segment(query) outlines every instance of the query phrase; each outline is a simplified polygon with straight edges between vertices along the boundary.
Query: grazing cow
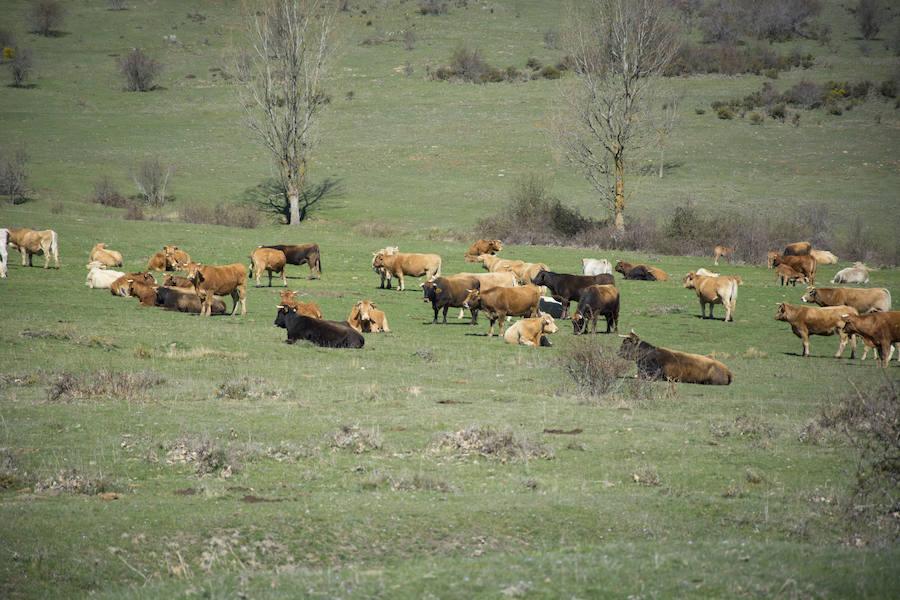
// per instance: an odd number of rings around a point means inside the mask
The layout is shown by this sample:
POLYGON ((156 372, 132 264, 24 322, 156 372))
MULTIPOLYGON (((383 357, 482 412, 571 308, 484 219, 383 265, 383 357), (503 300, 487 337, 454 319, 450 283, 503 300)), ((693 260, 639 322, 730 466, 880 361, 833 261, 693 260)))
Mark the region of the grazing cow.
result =
POLYGON ((815 258, 818 264, 838 264, 838 257, 829 251, 814 249, 810 251, 810 255, 815 258))
POLYGON ((779 303, 774 319, 789 323, 794 334, 801 338, 803 347, 802 357, 809 357, 809 335, 830 336, 838 333, 840 340, 839 348, 834 357, 840 358, 849 340, 851 344, 851 359, 855 357, 856 345, 855 336, 848 336, 840 314, 858 314, 856 310, 851 307, 842 306, 821 308, 779 303))
MULTIPOLYGON (((479 278, 465 274, 438 277, 431 281, 427 281, 422 284, 424 302, 431 302, 434 313, 432 324, 437 324, 439 310, 443 309, 443 324, 447 324, 447 313, 450 307, 462 309, 469 294, 469 290, 483 285, 479 278)), ((477 324, 477 317, 478 309, 471 309, 471 325, 477 324)), ((495 286, 484 285, 484 290, 495 286)))
MULTIPOLYGON (((879 353, 882 366, 887 367, 894 351, 894 344, 900 343, 900 311, 888 311, 879 313, 860 315, 849 313, 842 314, 841 318, 845 323, 844 328, 847 333, 858 335, 873 345, 879 353)), ((898 362, 900 362, 900 354, 898 354, 898 362)))
POLYGON ((485 254, 493 255, 503 250, 503 245, 501 240, 493 239, 495 240, 480 239, 472 244, 465 253, 464 258, 465 262, 478 262, 478 255, 485 254))
POLYGON ((771 263, 775 267, 784 264, 801 273, 807 277, 813 286, 815 283, 815 278, 817 270, 817 262, 811 255, 777 255, 771 263))
POLYGON ((545 286, 549 289, 554 299, 560 302, 563 307, 562 319, 568 318, 569 305, 572 300, 578 301, 583 290, 592 285, 614 285, 614 276, 606 273, 593 276, 561 274, 550 271, 542 270, 532 280, 533 285, 545 286))
POLYGON ((663 270, 655 267, 644 265, 635 265, 622 261, 618 261, 615 266, 615 271, 621 273, 625 279, 634 280, 663 281, 667 281, 669 277, 663 270))
POLYGON ((808 303, 814 303, 824 307, 832 306, 845 305, 855 308, 859 314, 866 314, 872 312, 883 312, 890 311, 892 301, 890 291, 885 288, 821 288, 809 287, 801 300, 808 303))
POLYGON ((166 287, 170 287, 186 289, 193 291, 194 287, 193 283, 189 278, 182 276, 167 274, 164 278, 162 286, 166 287))
POLYGON ((176 246, 163 246, 163 252, 165 256, 165 270, 167 271, 186 270, 188 265, 192 262, 190 255, 176 246))
POLYGON ((109 287, 110 292, 113 296, 128 297, 129 293, 127 288, 129 279, 143 283, 152 286, 158 285, 155 279, 149 272, 134 272, 124 274, 111 283, 109 287))
POLYGON ((706 306, 709 305, 709 318, 714 319, 713 312, 715 304, 722 304, 725 309, 725 322, 733 322, 738 290, 739 278, 727 276, 711 277, 700 276, 692 272, 687 274, 683 280, 683 286, 688 289, 694 289, 700 302, 702 318, 706 318, 706 306))
POLYGON ((141 306, 150 307, 156 306, 157 289, 155 286, 149 285, 139 280, 127 279, 126 286, 127 296, 134 297, 138 299, 141 306))
POLYGON ((151 256, 148 262, 147 269, 149 271, 170 271, 175 269, 169 269, 167 264, 166 257, 164 252, 158 252, 151 256))
POLYGON ((785 256, 800 256, 809 255, 812 250, 812 245, 808 242, 797 242, 786 245, 783 254, 785 256))
POLYGON ((294 309, 298 314, 319 319, 323 319, 323 314, 319 306, 313 302, 304 302, 296 300, 297 291, 285 290, 280 292, 280 304, 294 309))
POLYGON ((314 243, 294 245, 288 245, 280 244, 260 246, 262 248, 266 248, 278 250, 284 253, 287 264, 295 265, 299 266, 304 264, 308 264, 310 271, 309 279, 317 279, 321 278, 322 268, 320 250, 318 245, 314 243))
POLYGON ((617 332, 620 307, 620 298, 618 289, 612 285, 592 285, 584 289, 580 297, 576 311, 572 318, 573 330, 575 335, 586 333, 589 320, 591 324, 591 333, 596 333, 597 321, 600 316, 605 316, 607 328, 606 333, 617 332))
POLYGON ((840 270, 834 277, 831 282, 841 284, 864 284, 869 283, 869 270, 862 262, 856 262, 853 266, 840 270))
POLYGON ((8 256, 7 249, 9 232, 8 229, 0 228, 0 278, 6 278, 8 270, 8 256))
POLYGON ((718 266, 720 258, 724 257, 728 259, 729 263, 733 263, 734 247, 723 246, 721 245, 716 245, 714 248, 714 265, 718 266))
POLYGON ((282 251, 268 248, 259 247, 252 252, 250 256, 250 276, 253 278, 255 273, 256 287, 260 287, 260 278, 263 271, 267 271, 269 282, 269 287, 272 287, 272 272, 281 274, 284 287, 287 287, 286 274, 286 256, 282 251))
POLYGON ((522 345, 532 347, 547 346, 551 345, 545 336, 557 332, 558 328, 552 316, 541 313, 538 317, 530 318, 526 318, 516 322, 507 329, 503 336, 506 343, 517 345, 522 345))
POLYGON ((109 289, 113 282, 125 275, 124 272, 109 270, 104 267, 98 261, 87 264, 88 272, 85 285, 92 289, 109 289))
POLYGON ((612 274, 613 272, 611 263, 606 259, 600 259, 582 258, 582 265, 583 275, 587 275, 612 274))
POLYGON ((710 277, 717 277, 721 275, 718 273, 712 272, 704 268, 699 268, 694 272, 698 275, 710 277))
POLYGON ((532 263, 524 262, 520 265, 513 265, 508 269, 515 274, 519 283, 523 285, 532 284, 536 276, 542 271, 549 271, 549 267, 543 263, 532 263))
MULTIPOLYGON (((199 314, 203 309, 203 304, 199 296, 191 290, 180 288, 161 286, 156 289, 156 305, 167 310, 195 314, 199 314)), ((210 309, 211 315, 222 315, 226 313, 226 307, 224 302, 219 298, 213 298, 210 309)))
POLYGON ((784 286, 789 284, 796 287, 797 282, 804 284, 809 284, 809 280, 807 276, 797 271, 791 267, 785 264, 781 264, 776 269, 776 281, 779 281, 781 286, 784 286))
POLYGON ((497 287, 481 291, 479 283, 469 292, 463 306, 471 310, 482 310, 487 314, 490 321, 489 337, 493 336, 494 323, 500 320, 500 335, 504 333, 507 316, 522 316, 533 317, 537 316, 540 298, 540 287, 533 285, 511 288, 501 288, 497 287))
POLYGON ((355 304, 348 317, 347 321, 352 328, 360 332, 369 332, 373 333, 384 332, 390 332, 388 322, 385 313, 369 300, 360 300, 355 304))
POLYGON ((286 329, 287 333, 286 343, 293 344, 298 340, 306 340, 318 346, 337 348, 362 348, 365 343, 363 336, 346 322, 327 321, 298 314, 293 308, 280 305, 273 325, 286 329))
POLYGON ((372 261, 373 265, 373 270, 380 275, 380 289, 391 289, 391 283, 392 275, 383 267, 374 267, 375 257, 379 254, 392 255, 399 252, 399 246, 390 246, 374 252, 372 261), (388 284, 385 286, 385 281, 388 284))
POLYGON ((89 262, 99 262, 108 267, 117 267, 123 265, 123 258, 121 253, 113 250, 107 249, 105 243, 97 243, 92 249, 89 256, 89 262))
POLYGON ((657 347, 641 340, 633 331, 623 339, 618 355, 623 358, 636 361, 639 377, 649 379, 711 385, 729 385, 733 380, 733 376, 729 369, 720 361, 704 356, 657 347))
POLYGON ((427 280, 431 280, 440 275, 441 267, 441 257, 435 254, 402 253, 390 254, 379 253, 374 256, 373 263, 373 268, 383 268, 393 276, 398 278, 399 284, 396 291, 403 291, 405 287, 404 276, 420 277, 424 276, 427 280))
POLYGON ((38 231, 25 228, 10 228, 7 235, 9 244, 21 254, 22 266, 32 266, 32 259, 33 255, 43 254, 45 260, 44 269, 48 269, 52 257, 57 270, 60 266, 58 248, 58 236, 54 230, 46 230, 38 231))
POLYGON ((236 312, 239 300, 241 304, 241 316, 246 315, 246 295, 247 271, 243 264, 237 263, 219 266, 209 266, 191 262, 187 267, 188 277, 194 284, 194 289, 203 304, 202 316, 211 316, 211 304, 215 295, 231 295, 233 302, 232 317, 236 312))

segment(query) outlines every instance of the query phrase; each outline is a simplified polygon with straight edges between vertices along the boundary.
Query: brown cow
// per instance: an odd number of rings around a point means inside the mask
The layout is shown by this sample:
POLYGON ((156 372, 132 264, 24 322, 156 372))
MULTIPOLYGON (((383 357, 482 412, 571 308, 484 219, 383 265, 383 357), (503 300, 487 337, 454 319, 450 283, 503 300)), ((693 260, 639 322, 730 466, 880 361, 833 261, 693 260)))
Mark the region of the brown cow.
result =
MULTIPOLYGON (((176 288, 161 286, 156 289, 156 305, 166 310, 181 312, 186 313, 199 314, 203 309, 203 305, 198 295, 191 290, 180 288, 176 288)), ((226 310, 224 302, 218 298, 214 298, 211 305, 211 315, 220 315, 225 314, 226 310)))
POLYGON ((534 263, 522 262, 522 265, 510 265, 509 270, 514 273, 519 283, 523 285, 531 284, 536 276, 542 271, 549 271, 549 267, 543 263, 534 263))
MULTIPOLYGON (((882 366, 887 367, 894 351, 894 344, 900 343, 900 311, 888 311, 884 312, 862 315, 847 313, 840 315, 845 324, 844 328, 848 334, 855 334, 861 336, 875 347, 879 354, 882 366)), ((900 362, 900 354, 898 354, 898 362, 900 362)))
POLYGON ((167 264, 166 257, 164 252, 158 252, 151 256, 148 262, 147 269, 149 271, 164 271, 175 270, 173 269, 168 269, 167 264))
POLYGON ((714 254, 714 265, 718 266, 720 258, 725 257, 728 259, 729 263, 733 262, 734 247, 723 246, 721 245, 716 245, 713 252, 714 254))
POLYGON ((163 251, 165 255, 167 271, 182 270, 186 270, 189 263, 192 262, 189 254, 175 246, 164 246, 163 251))
POLYGON ((114 296, 127 297, 129 294, 127 286, 129 280, 138 281, 147 285, 153 286, 157 285, 155 278, 148 272, 135 272, 131 273, 126 273, 110 284, 110 293, 114 296))
POLYGON ((781 286, 784 286, 789 284, 795 287, 798 281, 804 284, 808 284, 809 280, 807 276, 799 272, 785 264, 781 264, 776 269, 776 281, 779 281, 781 286))
POLYGON ((191 263, 187 265, 188 277, 193 281, 195 290, 203 304, 200 316, 210 316, 212 303, 215 295, 231 295, 233 302, 232 317, 236 312, 239 300, 241 304, 241 316, 246 315, 246 295, 247 273, 246 268, 243 264, 237 263, 219 266, 209 266, 196 263, 191 263))
POLYGON ((504 288, 496 287, 481 291, 479 283, 474 288, 470 290, 463 304, 464 308, 484 311, 490 320, 489 338, 493 335, 494 322, 500 320, 500 335, 505 332, 506 316, 522 316, 533 317, 537 316, 541 295, 539 287, 533 285, 511 288, 504 288))
POLYGON ((616 264, 614 270, 622 274, 625 279, 638 280, 646 280, 665 281, 669 279, 668 274, 662 270, 658 268, 642 264, 638 265, 634 265, 620 260, 616 264))
POLYGON ((255 273, 256 287, 260 287, 260 279, 263 271, 267 272, 269 281, 269 287, 272 287, 272 273, 280 273, 282 278, 284 287, 287 287, 286 274, 286 256, 282 251, 263 247, 258 247, 250 254, 250 276, 253 278, 255 273))
POLYGON ((706 306, 709 305, 709 318, 713 319, 713 312, 715 304, 722 304, 725 309, 725 322, 734 321, 734 315, 740 279, 735 277, 727 276, 710 277, 697 275, 691 271, 683 280, 683 286, 688 289, 694 289, 700 302, 702 318, 706 318, 706 306))
POLYGON ((8 233, 8 243, 21 254, 22 266, 32 266, 32 259, 33 255, 43 254, 45 260, 44 269, 48 269, 51 259, 55 262, 55 268, 60 268, 58 249, 58 236, 54 230, 45 230, 39 231, 26 228, 9 228, 8 233))
POLYGON ((296 265, 308 264, 310 271, 309 279, 320 279, 322 274, 322 266, 320 250, 318 244, 313 243, 293 245, 278 244, 259 246, 262 248, 267 248, 282 251, 286 258, 287 264, 296 265))
POLYGON ((193 282, 187 277, 175 275, 167 274, 164 278, 162 286, 169 287, 193 290, 194 288, 193 282))
POLYGON ((639 377, 650 379, 709 385, 729 385, 733 380, 733 376, 729 369, 720 361, 704 356, 657 347, 641 340, 633 330, 628 336, 619 336, 625 338, 618 352, 619 357, 636 361, 639 377))
POLYGON ((797 242, 789 244, 785 247, 783 254, 785 256, 800 256, 809 255, 812 250, 812 246, 809 242, 803 241, 805 242, 797 242))
POLYGON ((132 279, 128 279, 125 287, 128 296, 138 298, 141 306, 150 307, 156 306, 157 290, 156 286, 149 285, 141 281, 132 279))
POLYGON ((767 252, 767 268, 772 269, 774 266, 774 260, 780 256, 780 253, 776 250, 771 250, 767 252))
POLYGON ((391 283, 392 275, 383 267, 374 267, 375 257, 379 254, 393 255, 399 252, 399 246, 389 246, 374 252, 372 261, 373 265, 373 269, 380 277, 380 289, 391 289, 391 283))
POLYGON ((361 300, 356 303, 350 313, 347 320, 350 326, 361 333, 366 332, 376 333, 381 332, 390 332, 388 322, 385 313, 376 307, 378 306, 368 300, 361 300))
MULTIPOLYGON (((791 325, 793 333, 801 338, 803 347, 802 357, 809 357, 809 335, 830 336, 838 333, 840 339, 839 349, 835 355, 836 359, 841 356, 848 342, 848 337, 840 314, 857 314, 856 310, 851 307, 842 306, 821 308, 779 303, 775 318, 777 320, 787 322, 791 325)), ((849 336, 851 344, 851 359, 855 357, 856 345, 855 336, 849 336)))
POLYGON ((607 334, 617 330, 620 308, 619 290, 613 285, 606 285, 592 285, 584 289, 581 293, 577 309, 572 318, 573 330, 575 335, 586 333, 589 320, 591 323, 591 333, 596 333, 597 321, 600 316, 605 316, 607 327, 607 334))
POLYGON ((101 242, 96 244, 92 249, 89 256, 89 262, 99 262, 107 267, 113 267, 122 266, 123 262, 122 254, 116 251, 106 248, 106 244, 101 242))
POLYGON ((478 255, 485 254, 493 255, 503 250, 503 245, 501 240, 493 239, 495 240, 480 239, 472 244, 465 253, 464 258, 465 262, 478 262, 478 255))
POLYGON ((313 302, 304 302, 296 300, 297 291, 285 290, 280 292, 281 305, 291 308, 298 314, 318 319, 323 319, 323 314, 319 306, 313 302))
POLYGON ((845 305, 853 307, 860 314, 865 314, 873 312, 883 312, 890 311, 892 301, 890 291, 885 288, 821 288, 809 287, 801 299, 804 302, 817 304, 824 307, 831 306, 845 305))
POLYGON ((393 276, 397 277, 399 281, 398 291, 403 291, 405 287, 404 276, 420 277, 424 276, 428 281, 440 275, 441 269, 441 256, 434 254, 402 253, 389 254, 377 253, 373 261, 373 268, 383 268, 393 276))
POLYGON ((815 278, 817 270, 817 262, 812 256, 806 255, 776 255, 771 264, 775 267, 784 264, 805 275, 813 286, 815 283, 815 278))
POLYGON ((503 336, 506 343, 517 345, 522 345, 531 347, 550 346, 549 341, 546 340, 545 335, 558 332, 558 328, 554 321, 553 317, 544 313, 540 313, 539 317, 527 318, 518 321, 508 328, 503 336))

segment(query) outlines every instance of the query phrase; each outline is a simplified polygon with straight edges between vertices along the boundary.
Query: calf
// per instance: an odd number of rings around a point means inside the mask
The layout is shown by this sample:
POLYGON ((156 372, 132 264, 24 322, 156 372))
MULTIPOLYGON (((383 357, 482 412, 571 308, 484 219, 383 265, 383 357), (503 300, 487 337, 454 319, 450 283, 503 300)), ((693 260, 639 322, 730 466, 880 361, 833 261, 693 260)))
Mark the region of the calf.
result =
POLYGON ((113 282, 125 275, 124 272, 106 269, 98 262, 93 262, 86 265, 89 270, 86 280, 86 286, 92 289, 109 289, 113 282))
POLYGON ((511 288, 501 288, 497 287, 481 291, 480 284, 476 284, 475 288, 470 289, 463 306, 468 309, 482 310, 487 314, 490 321, 489 337, 493 336, 494 323, 500 320, 500 335, 504 333, 507 316, 522 316, 533 317, 538 315, 538 309, 540 298, 540 287, 533 285, 511 288))
POLYGON ((578 301, 581 296, 583 290, 593 285, 614 285, 614 277, 610 274, 603 274, 591 276, 554 273, 550 271, 542 270, 531 280, 534 285, 545 286, 549 289, 553 297, 563 305, 562 319, 568 318, 569 305, 572 300, 578 301))
POLYGON ((862 262, 856 262, 853 266, 840 270, 831 281, 832 283, 845 284, 864 284, 869 283, 869 270, 862 262))
POLYGON ((150 307, 156 306, 156 287, 147 284, 141 281, 136 281, 133 279, 128 279, 126 285, 127 295, 138 299, 141 306, 150 307))
POLYGON ((92 249, 89 256, 89 262, 98 262, 108 267, 113 267, 122 266, 123 260, 121 253, 113 250, 107 249, 105 243, 96 243, 92 249))
POLYGON ((801 273, 807 277, 813 286, 815 283, 815 278, 817 270, 817 263, 813 256, 808 255, 776 255, 772 261, 772 266, 775 267, 784 264, 801 273))
MULTIPOLYGON (((882 367, 887 367, 894 351, 893 345, 900 342, 900 311, 888 311, 879 313, 860 315, 849 312, 841 314, 841 319, 845 322, 844 328, 847 333, 861 336, 875 347, 879 354, 882 367)), ((898 362, 900 362, 900 354, 898 354, 898 362)))
POLYGON ((256 287, 260 287, 260 279, 264 270, 268 275, 269 287, 272 287, 272 273, 280 273, 284 287, 287 287, 286 274, 285 268, 287 260, 284 252, 269 248, 259 247, 250 254, 250 276, 253 277, 255 272, 256 287))
POLYGON ((506 343, 517 345, 522 345, 532 347, 547 346, 551 345, 545 336, 549 334, 556 333, 558 329, 552 316, 545 314, 541 314, 537 317, 523 319, 515 323, 507 329, 503 336, 506 343))
MULTIPOLYGON (((447 277, 440 277, 422 284, 424 302, 431 302, 434 313, 432 324, 437 324, 439 310, 443 309, 443 324, 447 324, 447 313, 450 308, 463 308, 470 289, 481 286, 479 279, 473 276, 461 274, 447 277)), ((471 309, 471 325, 477 324, 477 317, 478 309, 471 309)))
POLYGON ((298 314, 293 308, 280 305, 273 325, 286 329, 287 335, 286 343, 293 344, 298 340, 308 341, 318 346, 337 348, 362 348, 365 343, 363 336, 346 322, 327 321, 298 314))
POLYGON ((424 276, 428 281, 440 275, 441 267, 441 257, 435 254, 402 253, 390 254, 379 253, 374 256, 373 263, 373 268, 383 268, 393 276, 397 277, 399 281, 398 291, 403 291, 405 287, 404 276, 420 277, 424 276))
POLYGON ((193 283, 189 278, 182 276, 167 274, 164 278, 162 286, 189 289, 193 292, 194 287, 193 283))
MULTIPOLYGON (((167 310, 195 314, 200 314, 203 309, 203 304, 199 296, 191 290, 180 288, 161 286, 156 289, 156 305, 167 310)), ((226 313, 226 307, 224 302, 218 298, 213 298, 210 307, 210 314, 215 315, 222 315, 226 313)))
POLYGON ((814 303, 824 307, 843 305, 851 306, 860 314, 865 314, 873 312, 883 312, 890 311, 892 302, 890 291, 885 288, 821 288, 809 287, 800 300, 807 303, 814 303))
POLYGON ((495 240, 480 239, 472 244, 465 253, 464 258, 465 262, 478 262, 478 255, 485 254, 493 255, 503 250, 503 245, 501 240, 495 240))
MULTIPOLYGON (((840 314, 857 314, 856 310, 850 307, 842 306, 821 308, 779 303, 774 319, 789 323, 794 334, 801 338, 803 347, 802 356, 806 357, 810 356, 809 347, 809 335, 829 336, 838 334, 840 339, 839 348, 834 358, 840 358, 848 342, 848 336, 840 314)), ((855 357, 856 345, 855 336, 850 336, 851 348, 851 359, 855 357)))
POLYGON ((298 314, 319 319, 323 319, 323 314, 319 306, 313 302, 304 302, 296 300, 297 291, 285 290, 280 292, 280 304, 294 309, 298 314))
POLYGON ((374 267, 375 257, 379 254, 393 255, 399 252, 399 247, 395 246, 389 246, 373 253, 373 260, 372 258, 373 270, 380 275, 380 289, 385 289, 385 282, 387 282, 386 289, 391 289, 391 285, 392 275, 383 266, 379 267, 374 267))
POLYGON ((141 282, 145 284, 153 286, 157 285, 155 278, 148 272, 136 272, 132 273, 127 273, 118 278, 109 285, 111 295, 115 296, 128 297, 128 292, 127 287, 129 279, 141 282))
POLYGON ((260 247, 278 250, 284 253, 287 264, 298 265, 308 264, 310 269, 309 279, 317 279, 321 278, 322 269, 320 252, 318 244, 313 243, 308 244, 294 245, 288 245, 280 244, 260 246, 260 247))
POLYGON ((187 266, 192 262, 189 254, 175 246, 164 246, 163 251, 166 263, 165 271, 186 270, 187 266))
POLYGON ((838 257, 829 251, 814 249, 810 251, 810 255, 816 260, 818 264, 838 264, 838 257))
POLYGON ((721 245, 716 245, 713 250, 714 258, 714 265, 718 266, 720 258, 725 257, 728 259, 729 263, 733 262, 734 247, 729 247, 721 245))
POLYGON ((360 332, 369 332, 373 333, 384 332, 390 332, 388 322, 385 313, 376 307, 378 306, 368 300, 361 300, 355 304, 348 317, 347 321, 352 328, 360 332))
POLYGON ((781 286, 784 286, 789 284, 795 287, 798 281, 804 284, 808 284, 809 280, 807 276, 797 271, 791 267, 785 264, 781 264, 776 269, 776 281, 779 281, 781 286))
POLYGON ((729 276, 707 277, 691 272, 683 280, 683 286, 688 289, 695 289, 701 308, 701 318, 706 318, 706 306, 709 305, 709 318, 713 319, 713 312, 715 304, 722 304, 725 309, 725 322, 734 321, 733 313, 735 309, 739 283, 739 279, 729 276))
POLYGON ((623 341, 618 353, 619 357, 636 361, 639 378, 711 385, 729 385, 733 380, 733 376, 729 369, 720 361, 704 356, 657 347, 641 340, 633 331, 627 336, 623 336, 623 341))
POLYGON ((625 279, 632 280, 664 281, 668 280, 668 275, 662 270, 655 267, 644 265, 635 265, 622 261, 617 261, 615 267, 615 271, 621 273, 625 279))
POLYGON ((583 290, 575 313, 572 319, 574 334, 578 335, 586 332, 589 320, 591 324, 591 333, 596 333, 597 321, 600 316, 605 316, 607 328, 606 333, 617 332, 620 307, 620 298, 618 289, 612 285, 591 285, 583 290))
POLYGON ((774 260, 782 255, 776 250, 771 250, 767 252, 767 268, 772 269, 774 266, 774 260))
POLYGON ((246 294, 247 272, 243 264, 237 263, 220 266, 209 266, 196 263, 191 263, 188 267, 188 277, 193 282, 195 291, 203 303, 203 309, 200 316, 210 316, 212 303, 214 295, 231 295, 233 302, 232 317, 236 313, 239 300, 241 305, 241 316, 246 315, 246 294))
POLYGON ((606 259, 600 259, 582 258, 582 265, 583 275, 597 275, 606 273, 611 275, 613 271, 611 263, 606 259))
POLYGON ((788 244, 785 248, 783 254, 785 256, 800 256, 809 255, 812 250, 812 245, 808 242, 799 242, 788 244))

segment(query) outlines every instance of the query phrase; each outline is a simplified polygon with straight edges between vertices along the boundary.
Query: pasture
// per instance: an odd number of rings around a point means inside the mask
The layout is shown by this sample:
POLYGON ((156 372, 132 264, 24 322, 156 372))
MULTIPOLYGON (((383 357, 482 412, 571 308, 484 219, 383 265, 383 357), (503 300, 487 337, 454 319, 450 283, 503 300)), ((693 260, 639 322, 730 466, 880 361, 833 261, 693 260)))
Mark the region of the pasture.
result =
MULTIPOLYGON (((35 89, 0 88, 0 135, 28 147, 33 198, 21 206, 0 205, 0 226, 53 227, 59 234, 62 269, 21 268, 18 253, 10 249, 9 277, 0 284, 0 597, 336 597, 894 597, 899 586, 897 543, 855 528, 843 508, 856 474, 856 453, 837 431, 809 437, 808 424, 844 395, 897 379, 898 367, 833 357, 838 339, 813 337, 807 360, 789 326, 773 319, 777 302, 799 303, 803 289, 778 286, 763 264, 712 267, 712 259, 554 247, 507 246, 500 256, 546 263, 559 272, 579 272, 582 256, 644 261, 671 274, 669 282, 622 281, 620 334, 633 329, 650 343, 720 358, 735 374, 729 387, 622 381, 620 391, 601 401, 576 392, 559 361, 576 341, 569 321, 559 321, 552 348, 527 349, 486 338, 487 320, 431 326, 432 311, 411 279, 406 292, 379 289, 370 254, 386 245, 442 255, 444 274, 479 270, 461 258, 470 241, 453 241, 502 203, 515 176, 539 170, 553 179, 554 192, 595 217, 600 214, 585 183, 550 151, 541 125, 557 96, 554 81, 472 86, 427 81, 423 69, 443 62, 462 38, 480 46, 493 64, 557 60, 559 52, 542 46, 542 33, 560 19, 551 2, 475 2, 434 19, 414 14, 413 3, 362 2, 341 19, 344 39, 312 178, 340 178, 342 190, 297 230, 271 224, 252 230, 174 222, 132 221, 86 200, 95 179, 107 174, 129 191, 128 168, 143 155, 161 155, 177 164, 173 205, 232 202, 270 174, 267 158, 244 131, 232 88, 209 69, 224 67, 239 22, 232 4, 172 0, 110 13, 101 1, 72 3, 63 36, 44 40, 18 29, 40 57, 35 89), (322 280, 308 281, 309 268, 288 266, 288 285, 322 307, 326 319, 344 320, 357 299, 369 298, 388 314, 392 333, 366 335, 365 349, 338 351, 284 343, 284 330, 273 327, 280 286, 248 289, 247 316, 202 318, 149 308, 84 286, 88 251, 98 240, 125 254, 125 271, 139 270, 164 243, 177 245, 206 263, 243 262, 257 244, 318 242, 322 250, 322 280), (699 267, 742 276, 734 323, 702 319, 695 293, 680 286, 682 275, 699 267), (164 61, 163 90, 138 95, 120 92, 112 56, 140 44, 164 61), (484 452, 448 449, 446 433, 506 431, 484 452), (412 51, 395 41, 362 45, 363 39, 413 23, 419 40, 412 51), (415 67, 411 78, 395 69, 408 61, 415 67)), ((892 105, 875 99, 838 118, 814 111, 801 127, 723 122, 692 107, 758 89, 762 77, 674 79, 686 92, 686 111, 668 154, 679 164, 664 179, 640 178, 633 207, 641 215, 660 215, 688 195, 709 207, 777 211, 798 202, 818 201, 838 214, 858 209, 879 239, 897 235, 897 117, 892 105)), ((885 78, 898 63, 878 42, 864 58, 838 3, 826 1, 823 16, 834 27, 834 49, 800 41, 822 58, 810 72, 782 72, 778 86, 803 78, 885 78)), ((900 270, 873 270, 870 283, 900 297, 900 270)), ((621 339, 598 333, 592 341, 614 353, 621 339)), ((11 23, 21 23, 25 1, 3 8, 11 23)), ((849 263, 819 267, 820 286, 849 263)))

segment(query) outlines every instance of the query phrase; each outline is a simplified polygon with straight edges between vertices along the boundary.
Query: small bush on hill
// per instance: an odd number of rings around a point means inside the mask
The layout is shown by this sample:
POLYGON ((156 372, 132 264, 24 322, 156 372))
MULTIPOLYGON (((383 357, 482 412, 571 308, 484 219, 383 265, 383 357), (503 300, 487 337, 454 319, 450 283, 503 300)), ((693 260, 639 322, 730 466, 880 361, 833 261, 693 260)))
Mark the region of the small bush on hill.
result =
POLYGON ((108 10, 113 11, 118 11, 127 10, 126 0, 107 0, 107 6, 108 10))
POLYGON ((162 69, 162 65, 157 61, 148 56, 139 47, 131 50, 127 56, 120 61, 119 65, 121 73, 125 80, 125 89, 129 91, 147 92, 155 88, 155 81, 162 69))
POLYGON ((110 207, 123 208, 128 205, 128 199, 121 194, 109 177, 104 176, 95 182, 91 201, 95 203, 110 207))
POLYGON ((65 8, 61 2, 57 0, 37 0, 32 3, 28 13, 28 21, 31 32, 46 36, 50 36, 57 34, 63 22, 66 12, 65 8))
POLYGON ((812 54, 803 54, 798 51, 787 55, 780 55, 770 48, 762 46, 738 46, 727 44, 702 45, 687 43, 680 46, 676 55, 665 71, 665 76, 674 76, 713 73, 732 75, 750 73, 758 75, 768 72, 774 73, 777 78, 777 72, 800 67, 807 69, 813 65, 814 61, 812 54))
POLYGON ((423 15, 430 15, 434 16, 447 14, 448 10, 448 3, 441 0, 420 0, 418 8, 419 12, 423 15))
POLYGON ((859 0, 855 10, 855 16, 860 32, 864 39, 870 40, 876 37, 880 30, 881 22, 879 0, 859 0))
POLYGON ((898 85, 896 79, 890 79, 882 82, 879 87, 879 91, 881 95, 887 98, 896 98, 898 91, 898 85))
POLYGON ((26 87, 27 82, 32 73, 34 64, 33 54, 30 48, 18 48, 9 49, 12 53, 3 53, 10 56, 9 61, 12 84, 15 87, 26 87))
POLYGON ((181 220, 188 223, 203 224, 208 224, 249 229, 258 227, 260 219, 258 210, 248 205, 220 203, 214 206, 190 206, 183 208, 180 212, 181 220))
POLYGON ((159 158, 151 158, 141 162, 133 170, 132 177, 139 192, 145 203, 158 206, 164 204, 167 200, 167 187, 175 168, 170 165, 164 165, 159 158))
POLYGON ((5 195, 11 204, 19 204, 25 200, 28 190, 27 182, 28 178, 27 171, 28 153, 21 147, 14 150, 0 147, 0 195, 5 195))

